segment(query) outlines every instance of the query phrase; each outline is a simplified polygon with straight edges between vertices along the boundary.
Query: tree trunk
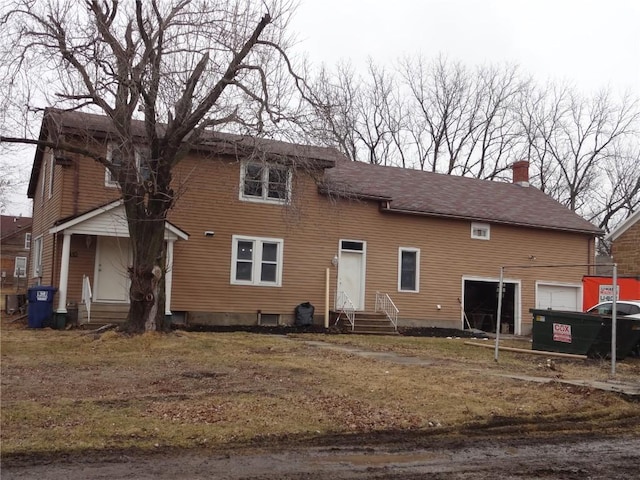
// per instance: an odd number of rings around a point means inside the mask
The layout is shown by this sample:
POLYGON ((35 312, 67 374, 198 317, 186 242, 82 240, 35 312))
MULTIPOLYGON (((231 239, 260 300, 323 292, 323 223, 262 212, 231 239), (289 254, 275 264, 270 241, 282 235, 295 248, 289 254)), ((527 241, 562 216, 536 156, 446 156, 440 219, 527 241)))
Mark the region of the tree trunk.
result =
POLYGON ((165 265, 164 218, 150 219, 138 219, 133 221, 129 218, 133 256, 133 262, 129 272, 131 282, 130 291, 130 307, 125 328, 128 333, 141 333, 145 331, 161 331, 165 329, 164 281, 165 265))

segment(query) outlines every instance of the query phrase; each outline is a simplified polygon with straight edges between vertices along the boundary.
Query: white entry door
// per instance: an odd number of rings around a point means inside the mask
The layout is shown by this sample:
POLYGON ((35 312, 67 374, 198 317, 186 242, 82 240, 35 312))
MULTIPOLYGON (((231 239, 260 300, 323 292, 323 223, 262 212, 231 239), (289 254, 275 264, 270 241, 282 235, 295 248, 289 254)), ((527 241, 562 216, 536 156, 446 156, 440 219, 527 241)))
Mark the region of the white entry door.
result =
POLYGON ((130 284, 127 269, 130 264, 130 257, 129 240, 126 238, 110 237, 98 237, 96 259, 96 271, 94 283, 94 298, 96 301, 119 302, 128 302, 130 284))
MULTIPOLYGON (((356 310, 364 310, 365 278, 365 242, 353 241, 341 240, 340 253, 338 269, 338 293, 343 292, 348 296, 356 310)), ((346 301, 339 296, 336 308, 339 309, 345 306, 346 301)))

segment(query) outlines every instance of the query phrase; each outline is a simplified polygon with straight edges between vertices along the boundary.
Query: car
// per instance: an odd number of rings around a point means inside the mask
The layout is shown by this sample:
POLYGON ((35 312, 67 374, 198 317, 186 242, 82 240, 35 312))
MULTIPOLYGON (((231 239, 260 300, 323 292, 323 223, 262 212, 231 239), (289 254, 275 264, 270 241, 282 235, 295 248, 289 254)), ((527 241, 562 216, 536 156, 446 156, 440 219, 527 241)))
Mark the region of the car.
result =
MULTIPOLYGON (((640 314, 640 300, 620 300, 616 302, 616 312, 618 316, 624 316, 640 314)), ((613 301, 607 301, 605 302, 601 302, 585 311, 588 313, 596 313, 602 315, 611 315, 613 308, 613 301)))

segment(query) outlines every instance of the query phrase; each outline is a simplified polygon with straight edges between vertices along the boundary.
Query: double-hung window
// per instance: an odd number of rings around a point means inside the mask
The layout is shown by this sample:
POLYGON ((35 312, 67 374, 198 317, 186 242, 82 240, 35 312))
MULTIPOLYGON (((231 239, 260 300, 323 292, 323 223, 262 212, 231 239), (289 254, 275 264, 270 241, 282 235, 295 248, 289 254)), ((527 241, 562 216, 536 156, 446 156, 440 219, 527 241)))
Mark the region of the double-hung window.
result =
POLYGON ((14 277, 19 278, 26 278, 27 259, 26 257, 18 256, 20 257, 15 257, 14 277))
MULTIPOLYGON (((151 179, 151 171, 149 159, 149 149, 136 146, 135 149, 135 166, 137 173, 137 181, 146 181, 151 179)), ((109 142, 107 149, 107 161, 112 163, 112 164, 116 170, 125 167, 124 161, 122 153, 115 144, 109 142)), ((114 187, 118 185, 117 179, 109 169, 105 169, 105 185, 107 186, 114 187)))
POLYGON ((291 168, 284 165, 248 162, 242 162, 240 197, 243 200, 283 204, 287 203, 290 199, 291 183, 291 168))
POLYGON ((416 248, 400 247, 399 249, 398 264, 398 291, 403 292, 419 292, 419 278, 420 256, 420 250, 416 248))
POLYGON ((24 249, 29 250, 31 247, 31 234, 32 233, 29 232, 25 233, 25 238, 24 249))
POLYGON ((42 276, 42 266, 43 244, 43 238, 44 237, 40 236, 34 239, 34 248, 32 249, 33 267, 33 276, 38 277, 42 276))
POLYGON ((283 246, 283 239, 238 236, 234 235, 232 241, 232 255, 231 284, 270 286, 281 286, 282 278, 283 246))

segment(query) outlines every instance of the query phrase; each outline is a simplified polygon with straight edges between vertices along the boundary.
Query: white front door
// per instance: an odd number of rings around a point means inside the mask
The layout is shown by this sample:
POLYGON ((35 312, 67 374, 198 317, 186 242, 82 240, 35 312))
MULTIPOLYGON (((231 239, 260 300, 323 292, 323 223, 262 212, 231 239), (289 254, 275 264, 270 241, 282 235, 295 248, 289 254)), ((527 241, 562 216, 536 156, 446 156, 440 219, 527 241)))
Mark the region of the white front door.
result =
POLYGON ((130 264, 130 258, 129 239, 116 237, 98 237, 96 259, 96 270, 94 284, 94 298, 96 301, 119 302, 128 302, 129 296, 129 278, 127 269, 130 264))
POLYGON ((344 297, 340 297, 340 292, 344 292, 351 301, 355 310, 364 310, 365 278, 365 242, 342 240, 341 242, 338 269, 338 286, 337 284, 338 296, 337 309, 343 308, 347 302, 344 297))

